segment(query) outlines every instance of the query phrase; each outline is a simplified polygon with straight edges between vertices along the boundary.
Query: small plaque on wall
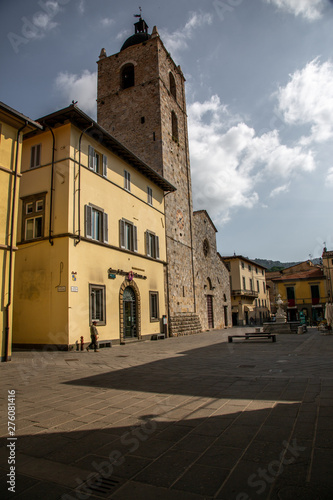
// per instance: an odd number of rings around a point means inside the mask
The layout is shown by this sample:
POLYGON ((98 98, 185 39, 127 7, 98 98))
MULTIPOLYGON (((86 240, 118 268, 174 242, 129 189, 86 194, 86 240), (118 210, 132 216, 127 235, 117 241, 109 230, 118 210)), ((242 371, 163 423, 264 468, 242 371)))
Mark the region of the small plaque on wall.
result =
POLYGON ((71 286, 71 292, 78 292, 78 287, 76 286, 71 286))

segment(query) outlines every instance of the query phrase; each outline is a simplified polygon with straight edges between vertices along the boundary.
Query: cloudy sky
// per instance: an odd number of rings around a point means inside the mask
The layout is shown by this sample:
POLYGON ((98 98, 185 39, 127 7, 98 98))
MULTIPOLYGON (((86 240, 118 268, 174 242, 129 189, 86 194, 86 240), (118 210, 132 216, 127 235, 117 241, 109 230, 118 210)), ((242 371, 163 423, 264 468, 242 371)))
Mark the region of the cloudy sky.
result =
POLYGON ((156 0, 0 0, 0 57, 1 63, 0 100, 34 119, 69 105, 74 98, 83 110, 96 119, 96 64, 101 48, 105 47, 108 55, 118 52, 124 40, 133 33, 134 14, 142 7, 143 16, 151 29, 156 25, 163 41, 176 63, 181 65, 186 78, 194 209, 207 209, 217 227, 218 249, 222 255, 237 253, 252 258, 257 257, 283 261, 304 260, 321 255, 324 241, 329 249, 333 248, 333 1, 327 0, 156 0))

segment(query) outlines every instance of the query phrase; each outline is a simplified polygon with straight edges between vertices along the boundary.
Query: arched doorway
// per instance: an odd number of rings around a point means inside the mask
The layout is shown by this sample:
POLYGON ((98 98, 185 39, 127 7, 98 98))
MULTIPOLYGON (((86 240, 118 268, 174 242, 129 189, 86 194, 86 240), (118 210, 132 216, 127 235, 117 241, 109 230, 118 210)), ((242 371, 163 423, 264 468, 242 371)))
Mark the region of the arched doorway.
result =
POLYGON ((137 303, 135 293, 132 287, 127 286, 123 293, 123 333, 124 339, 133 338, 137 337, 137 303))

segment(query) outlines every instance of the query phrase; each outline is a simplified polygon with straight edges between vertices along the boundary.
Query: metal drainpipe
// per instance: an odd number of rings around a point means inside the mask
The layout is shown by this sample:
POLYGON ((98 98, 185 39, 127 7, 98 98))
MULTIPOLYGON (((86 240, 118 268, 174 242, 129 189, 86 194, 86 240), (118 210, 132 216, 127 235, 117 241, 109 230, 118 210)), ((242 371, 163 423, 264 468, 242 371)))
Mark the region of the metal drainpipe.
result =
POLYGON ((21 131, 27 126, 28 122, 24 122, 26 123, 17 131, 16 152, 14 175, 13 197, 12 201, 11 222, 10 252, 9 257, 9 265, 8 288, 8 302, 5 308, 5 344, 4 361, 8 363, 9 330, 9 309, 11 305, 12 285, 12 275, 14 244, 14 233, 15 211, 16 194, 18 173, 18 163, 19 143, 19 139, 21 131))
POLYGON ((55 146, 55 138, 54 133, 52 129, 49 125, 45 124, 42 124, 49 129, 52 135, 53 140, 52 153, 51 174, 51 178, 50 199, 50 205, 49 226, 49 243, 50 243, 52 247, 54 243, 52 237, 52 224, 53 202, 54 180, 54 168, 55 146))
MULTIPOLYGON (((78 185, 78 238, 75 243, 76 246, 81 240, 81 233, 80 212, 80 208, 81 198, 80 194, 81 190, 81 141, 84 133, 89 129, 95 125, 93 123, 86 128, 86 129, 81 132, 79 140, 79 156, 78 185)), ((88 161, 89 163, 89 158, 88 161)))

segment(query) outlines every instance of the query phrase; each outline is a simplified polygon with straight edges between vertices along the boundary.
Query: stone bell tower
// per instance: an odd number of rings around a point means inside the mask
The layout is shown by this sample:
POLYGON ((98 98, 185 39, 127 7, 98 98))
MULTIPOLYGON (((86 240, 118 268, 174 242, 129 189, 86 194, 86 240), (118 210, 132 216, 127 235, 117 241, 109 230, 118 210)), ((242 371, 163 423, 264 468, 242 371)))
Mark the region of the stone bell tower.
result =
POLYGON ((105 49, 102 49, 98 63, 98 93, 97 104, 99 124, 177 188, 176 192, 168 194, 165 198, 167 255, 168 264, 166 281, 167 297, 169 305, 169 318, 170 332, 183 332, 200 331, 200 324, 196 311, 193 241, 193 221, 191 175, 190 170, 184 77, 180 67, 175 64, 160 38, 156 26, 149 35, 147 23, 141 17, 135 25, 135 33, 125 41, 118 53, 107 57, 105 49))

